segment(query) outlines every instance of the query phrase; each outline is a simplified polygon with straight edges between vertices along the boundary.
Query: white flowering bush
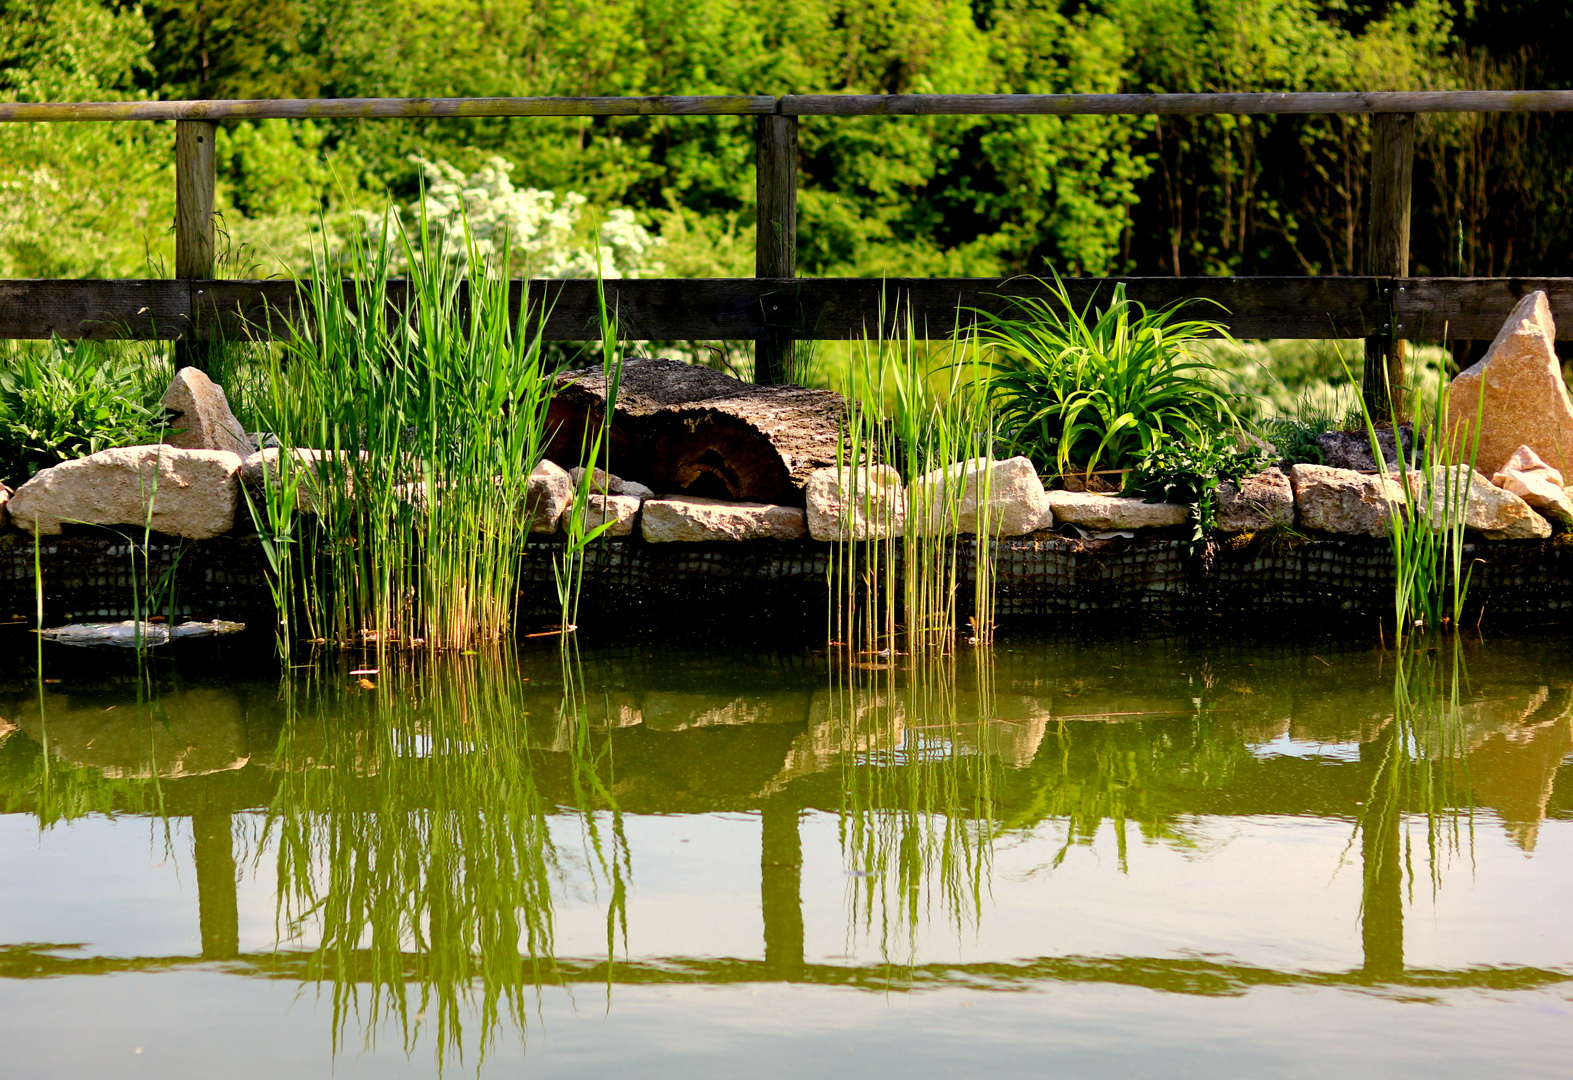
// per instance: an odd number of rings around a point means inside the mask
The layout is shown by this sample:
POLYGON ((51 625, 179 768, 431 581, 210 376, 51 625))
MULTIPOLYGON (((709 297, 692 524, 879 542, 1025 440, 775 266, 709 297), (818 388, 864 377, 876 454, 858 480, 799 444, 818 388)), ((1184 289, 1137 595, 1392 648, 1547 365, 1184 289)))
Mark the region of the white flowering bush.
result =
POLYGON ((373 247, 385 241, 394 255, 395 270, 407 269, 399 231, 401 225, 413 236, 419 228, 422 211, 435 246, 464 270, 473 257, 490 265, 506 248, 511 252, 512 272, 517 276, 549 278, 592 278, 599 272, 602 278, 634 278, 662 273, 664 265, 653 257, 663 241, 638 223, 632 210, 621 207, 609 210, 593 233, 584 219, 588 200, 580 193, 515 188, 509 176, 514 165, 495 155, 468 177, 448 162, 412 157, 425 174, 426 186, 423 199, 409 207, 401 219, 397 210, 367 216, 367 240, 373 247))

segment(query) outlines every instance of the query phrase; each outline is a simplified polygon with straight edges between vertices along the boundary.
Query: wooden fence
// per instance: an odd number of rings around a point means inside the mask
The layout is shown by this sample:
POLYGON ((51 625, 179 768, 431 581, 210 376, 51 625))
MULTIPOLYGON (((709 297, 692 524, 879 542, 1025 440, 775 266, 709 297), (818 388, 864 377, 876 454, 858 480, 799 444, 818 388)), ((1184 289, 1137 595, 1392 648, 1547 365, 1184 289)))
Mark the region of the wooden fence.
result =
MULTIPOLYGON (((1220 317, 1237 337, 1365 338, 1365 398, 1382 414, 1390 410, 1383 375, 1400 384, 1406 339, 1490 339, 1519 297, 1538 288, 1549 294, 1561 337, 1573 338, 1573 278, 1410 278, 1408 256, 1415 121, 1417 113, 1573 111, 1573 91, 1458 91, 1399 93, 957 95, 834 95, 655 97, 357 99, 0 103, 0 122, 174 121, 176 128, 176 271, 174 280, 0 280, 0 338, 146 338, 175 341, 179 363, 200 363, 206 340, 279 327, 297 314, 296 290, 289 282, 213 280, 216 122, 229 119, 752 115, 756 117, 758 206, 756 276, 751 279, 656 279, 611 281, 606 284, 630 339, 753 339, 760 381, 780 381, 793 340, 847 338, 871 331, 879 319, 910 318, 939 335, 953 326, 958 305, 1001 310, 1011 297, 1042 291, 1028 279, 818 279, 797 277, 797 171, 799 118, 925 115, 1126 115, 1367 114, 1372 117, 1371 186, 1364 275, 1328 277, 1133 277, 1068 279, 1071 294, 1082 299, 1123 280, 1130 297, 1152 307, 1191 297, 1211 297, 1229 311, 1220 317)), ((595 335, 595 286, 587 281, 520 281, 513 286, 517 303, 550 301, 549 337, 580 340, 595 335)), ((389 300, 400 303, 405 285, 395 282, 389 300)))

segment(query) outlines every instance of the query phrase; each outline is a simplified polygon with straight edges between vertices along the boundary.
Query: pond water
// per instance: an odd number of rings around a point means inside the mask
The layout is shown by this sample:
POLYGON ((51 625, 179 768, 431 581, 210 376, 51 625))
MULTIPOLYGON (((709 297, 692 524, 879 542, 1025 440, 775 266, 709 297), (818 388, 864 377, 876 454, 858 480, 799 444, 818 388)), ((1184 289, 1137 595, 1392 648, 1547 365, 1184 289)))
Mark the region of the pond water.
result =
POLYGON ((1563 1076, 1573 1045, 1573 784, 1562 766, 1573 747, 1573 641, 1455 641, 1395 654, 1352 642, 1018 640, 942 663, 828 656, 810 649, 649 642, 403 662, 338 660, 236 671, 237 645, 191 645, 150 669, 98 652, 49 651, 40 683, 27 650, 9 658, 0 718, 0 1075, 22 1077, 388 1077, 452 1075, 747 1077, 958 1076, 1563 1076))

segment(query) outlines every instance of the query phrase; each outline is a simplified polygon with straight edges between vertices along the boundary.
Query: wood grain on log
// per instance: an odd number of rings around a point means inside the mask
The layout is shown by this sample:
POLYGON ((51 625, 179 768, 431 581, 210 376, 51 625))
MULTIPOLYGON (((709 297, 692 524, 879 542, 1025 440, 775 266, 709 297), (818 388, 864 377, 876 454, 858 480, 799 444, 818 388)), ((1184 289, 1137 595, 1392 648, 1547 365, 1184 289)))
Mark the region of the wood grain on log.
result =
MULTIPOLYGON (((658 494, 683 493, 741 501, 802 505, 808 476, 817 468, 834 465, 845 416, 845 400, 837 393, 796 386, 747 384, 713 370, 664 359, 631 358, 624 363, 609 439, 611 473, 651 486, 658 494)), ((605 416, 607 387, 600 367, 563 372, 547 421, 553 435, 545 456, 565 467, 574 467, 605 416)))

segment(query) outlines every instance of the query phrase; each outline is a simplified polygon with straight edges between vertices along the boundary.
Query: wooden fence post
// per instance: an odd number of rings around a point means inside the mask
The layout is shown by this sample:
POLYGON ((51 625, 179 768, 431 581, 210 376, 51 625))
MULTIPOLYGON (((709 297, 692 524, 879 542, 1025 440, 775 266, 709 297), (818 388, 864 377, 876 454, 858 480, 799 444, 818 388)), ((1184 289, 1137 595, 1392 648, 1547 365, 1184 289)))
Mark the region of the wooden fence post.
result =
MULTIPOLYGON (((216 122, 203 120, 181 120, 176 122, 176 233, 175 274, 177 279, 211 280, 214 275, 214 211, 216 176, 216 122)), ((175 343, 176 367, 207 368, 209 344, 185 337, 175 343)), ((195 315, 197 295, 193 292, 191 309, 195 315)), ((188 323, 188 335, 195 326, 188 323)))
MULTIPOLYGON (((782 115, 760 115, 757 120, 757 221, 756 278, 791 278, 796 277, 798 117, 782 115)), ((796 304, 786 295, 767 302, 766 321, 780 326, 777 331, 756 341, 755 382, 760 383, 783 383, 791 376, 792 326, 796 319, 796 304)))
MULTIPOLYGON (((1371 182, 1365 272, 1370 276, 1390 278, 1406 277, 1408 272, 1415 124, 1415 114, 1383 113, 1372 117, 1371 182)), ((1384 286, 1384 321, 1378 333, 1366 338, 1362 397, 1373 418, 1400 420, 1403 414, 1404 329, 1396 320, 1394 282, 1384 286)))

